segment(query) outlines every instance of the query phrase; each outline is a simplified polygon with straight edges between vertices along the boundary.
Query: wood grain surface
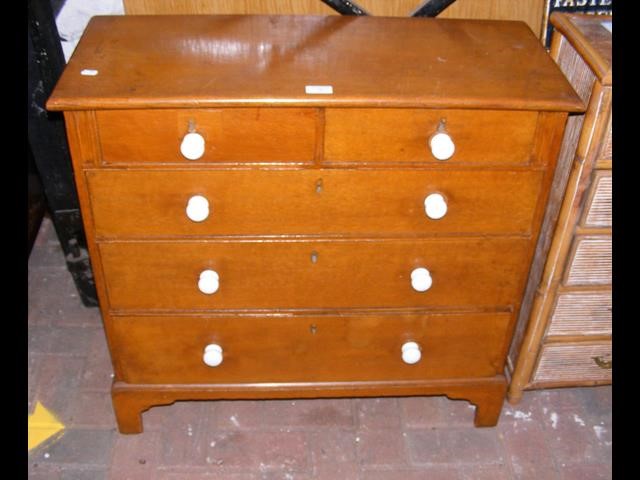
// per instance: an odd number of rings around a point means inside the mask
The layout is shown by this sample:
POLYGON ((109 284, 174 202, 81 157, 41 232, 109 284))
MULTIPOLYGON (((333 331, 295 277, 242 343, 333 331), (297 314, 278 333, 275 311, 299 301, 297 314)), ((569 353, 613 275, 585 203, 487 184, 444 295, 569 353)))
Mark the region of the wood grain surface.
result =
POLYGON ((327 109, 325 113, 325 140, 324 155, 327 163, 357 162, 417 162, 438 165, 450 164, 455 165, 524 165, 530 161, 538 116, 537 112, 403 109, 352 109, 327 109), (442 119, 445 123, 446 132, 455 143, 455 152, 451 158, 445 161, 437 160, 432 154, 428 144, 430 137, 435 134, 442 119))
POLYGON ((124 363, 123 380, 130 383, 187 383, 320 382, 343 381, 408 380, 492 376, 500 373, 500 351, 505 341, 509 312, 459 315, 371 315, 367 316, 237 317, 206 318, 180 317, 114 317, 114 350, 124 363), (213 342, 223 348, 223 364, 213 368, 203 364, 204 347, 213 342), (422 359, 411 366, 403 362, 401 356, 402 343, 416 341, 421 347, 422 359))
POLYGON ((100 243, 99 247, 112 309, 157 310, 260 309, 390 307, 413 307, 502 306, 512 305, 521 293, 526 272, 522 266, 528 260, 530 240, 504 239, 449 238, 440 240, 423 240, 419 239, 376 241, 232 241, 100 243), (206 269, 216 270, 220 277, 220 289, 214 295, 204 295, 197 288, 199 274, 206 269), (433 285, 427 292, 417 292, 411 288, 411 271, 419 267, 426 267, 431 273, 433 285), (311 261, 314 251, 317 255, 317 262, 311 261))
POLYGON ((256 235, 365 236, 486 235, 530 235, 532 231, 532 216, 537 204, 543 171, 507 171, 503 170, 473 171, 442 168, 438 170, 353 170, 349 169, 263 170, 87 170, 86 175, 90 192, 96 235, 100 238, 139 238, 224 235, 256 235), (193 195, 202 195, 209 201, 209 217, 201 222, 193 222, 186 215, 186 205, 193 195), (439 220, 430 219, 425 212, 424 199, 432 193, 440 193, 447 201, 447 214, 439 220))
POLYGON ((190 165, 199 165, 212 162, 227 162, 311 163, 314 158, 316 139, 316 108, 296 109, 242 108, 229 109, 147 110, 124 111, 120 110, 98 111, 96 115, 100 136, 103 161, 108 164, 168 163, 190 165), (188 133, 190 124, 194 131, 203 136, 205 141, 205 151, 203 156, 196 160, 188 160, 180 153, 180 145, 184 136, 188 133))
POLYGON ((47 104, 50 110, 123 108, 196 107, 228 105, 241 106, 260 104, 283 106, 301 105, 382 106, 578 111, 583 109, 582 103, 530 29, 522 22, 486 21, 467 21, 450 19, 317 16, 209 16, 205 15, 177 16, 100 16, 92 19, 47 104), (334 94, 318 95, 304 93, 306 85, 331 85, 334 94), (98 70, 96 76, 82 76, 84 69, 98 70))

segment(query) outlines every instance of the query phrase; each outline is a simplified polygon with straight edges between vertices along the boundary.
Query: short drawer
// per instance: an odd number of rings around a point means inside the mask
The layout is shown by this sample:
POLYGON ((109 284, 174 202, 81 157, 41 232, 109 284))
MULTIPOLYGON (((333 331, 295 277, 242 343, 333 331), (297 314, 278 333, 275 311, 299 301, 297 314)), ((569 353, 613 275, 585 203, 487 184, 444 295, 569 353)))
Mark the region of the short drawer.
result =
POLYGON ((595 174, 587 200, 581 223, 585 227, 611 227, 612 223, 612 175, 610 170, 598 170, 595 174))
POLYGON ((209 171, 149 170, 92 170, 86 172, 97 237, 164 237, 177 236, 298 234, 315 235, 365 234, 374 235, 403 234, 407 235, 448 233, 461 234, 529 234, 542 180, 542 172, 536 171, 393 171, 315 170, 251 170, 209 171), (195 204, 194 196, 205 202, 205 206, 195 204))
POLYGON ((565 276, 565 285, 611 284, 612 266, 612 241, 611 236, 605 235, 595 235, 593 236, 576 236, 574 243, 570 251, 567 270, 565 276))
POLYGON ((584 335, 611 334, 612 328, 612 296, 611 291, 598 291, 596 292, 579 292, 563 293, 559 295, 556 301, 547 335, 584 335))
POLYGON ((610 381, 612 370, 612 351, 610 342, 597 343, 549 344, 543 346, 538 364, 533 377, 534 382, 555 382, 610 381))
POLYGON ((329 308, 383 307, 504 306, 511 305, 520 297, 527 265, 530 241, 522 239, 466 239, 449 238, 440 240, 320 241, 209 241, 100 243, 99 249, 102 260, 110 307, 117 310, 165 310, 329 308), (429 288, 424 291, 414 290, 414 284, 419 288, 429 288), (420 268, 419 272, 412 277, 412 271, 420 268))
POLYGON ((124 382, 135 383, 205 384, 214 383, 385 381, 491 376, 502 372, 503 352, 510 315, 506 313, 483 314, 401 315, 362 315, 273 317, 113 317, 110 342, 117 351, 124 382), (402 346, 408 342, 416 342, 421 352, 418 363, 408 364, 402 360, 402 346), (219 345, 222 351, 221 364, 212 367, 204 363, 205 346, 219 345))
POLYGON ((325 160, 330 163, 368 162, 411 163, 449 165, 522 165, 530 162, 538 115, 536 112, 513 111, 405 109, 327 109, 325 116, 325 160), (449 160, 437 160, 428 144, 429 139, 435 134, 442 119, 445 121, 446 132, 451 138, 456 148, 449 160))
POLYGON ((96 115, 102 152, 103 162, 107 164, 137 164, 158 163, 165 164, 198 165, 209 163, 311 163, 314 157, 316 137, 316 110, 309 108, 230 108, 224 109, 113 110, 97 111, 96 115), (191 129, 204 138, 204 154, 196 160, 189 160, 181 152, 182 140, 191 129))

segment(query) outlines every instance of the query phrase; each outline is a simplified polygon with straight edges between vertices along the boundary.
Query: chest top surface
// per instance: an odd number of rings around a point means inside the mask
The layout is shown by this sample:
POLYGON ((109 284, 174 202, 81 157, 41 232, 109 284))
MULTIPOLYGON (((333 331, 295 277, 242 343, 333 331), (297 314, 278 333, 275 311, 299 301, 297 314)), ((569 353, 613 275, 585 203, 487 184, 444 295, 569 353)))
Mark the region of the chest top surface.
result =
POLYGON ((105 16, 92 19, 47 104, 49 110, 61 110, 239 106, 341 106, 481 108, 562 111, 581 111, 583 107, 580 100, 535 36, 523 22, 411 18, 228 15, 220 16, 105 16), (332 86, 332 94, 308 94, 305 86, 332 86))

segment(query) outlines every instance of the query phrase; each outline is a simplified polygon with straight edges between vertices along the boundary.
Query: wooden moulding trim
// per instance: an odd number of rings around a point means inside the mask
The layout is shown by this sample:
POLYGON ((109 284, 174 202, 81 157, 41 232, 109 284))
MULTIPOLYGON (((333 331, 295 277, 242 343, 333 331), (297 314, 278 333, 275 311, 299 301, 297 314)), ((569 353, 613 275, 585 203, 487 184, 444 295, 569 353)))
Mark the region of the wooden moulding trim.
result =
POLYGON ((109 311, 110 316, 115 317, 123 316, 128 317, 136 316, 141 317, 196 317, 204 318, 227 317, 286 318, 304 316, 344 317, 370 315, 416 315, 443 316, 477 314, 502 314, 513 313, 514 309, 512 305, 483 306, 458 306, 448 305, 439 307, 401 307, 392 308, 388 307, 330 308, 320 308, 260 309, 256 308, 236 309, 187 310, 183 309, 177 310, 113 310, 109 311))
POLYGON ((572 293, 586 293, 607 292, 611 292, 612 288, 611 284, 591 284, 587 285, 559 285, 557 288, 557 294, 572 293))
POLYGON ((315 122, 315 144, 313 166, 317 168, 321 167, 324 162, 324 154, 325 132, 325 109, 323 108, 316 109, 315 122))
POLYGON ((107 98, 89 97, 75 97, 71 98, 49 100, 46 108, 51 111, 101 110, 122 109, 204 108, 237 107, 263 107, 267 108, 288 107, 352 107, 375 108, 419 108, 424 109, 439 108, 488 110, 510 110, 564 112, 584 112, 584 105, 577 98, 560 101, 523 101, 517 98, 469 99, 456 99, 432 97, 421 99, 406 99, 396 98, 378 99, 347 97, 330 99, 296 98, 215 98, 211 97, 165 98, 144 98, 136 99, 111 97, 107 98))
MULTIPOLYGON (((595 235, 600 236, 607 235, 612 236, 612 227, 605 227, 599 228, 591 227, 577 226, 575 232, 575 236, 588 236, 595 235)), ((583 216, 587 216, 584 213, 583 216)))
MULTIPOLYGON (((560 32, 564 35, 566 39, 576 50, 589 66, 600 81, 605 85, 612 85, 612 76, 611 67, 607 61, 593 48, 590 42, 582 33, 571 21, 569 15, 558 12, 553 12, 550 17, 551 24, 560 32)), ((602 21, 611 21, 613 16, 599 15, 596 17, 602 21)))
POLYGON ((592 334, 587 336, 565 335, 550 335, 545 338, 545 344, 562 344, 570 342, 573 343, 580 343, 591 344, 591 342, 601 343, 603 341, 611 341, 612 337, 611 334, 592 334))
MULTIPOLYGON (((219 170, 230 171, 253 170, 278 170, 282 171, 303 170, 318 168, 318 165, 313 162, 266 162, 262 161, 230 162, 217 162, 190 164, 171 162, 111 162, 103 163, 99 169, 86 167, 85 171, 116 170, 138 171, 161 170, 168 170, 172 172, 200 170, 219 170)), ((524 163, 507 165, 496 163, 477 163, 467 162, 444 166, 422 161, 413 161, 409 162, 391 161, 385 162, 379 161, 323 162, 321 168, 328 170, 366 170, 370 171, 391 170, 446 171, 484 171, 518 172, 541 171, 545 168, 537 165, 531 166, 528 160, 524 163)))
POLYGON ((175 400, 199 398, 203 399, 268 398, 276 398, 280 396, 290 398, 294 395, 299 395, 299 398, 322 397, 380 396, 446 394, 450 390, 454 396, 458 390, 463 390, 470 387, 501 386, 505 381, 504 375, 497 375, 492 377, 480 378, 468 378, 422 381, 386 381, 350 382, 273 383, 221 384, 130 384, 122 382, 114 382, 112 390, 115 393, 119 392, 150 393, 169 396, 175 400))
POLYGON ((418 381, 303 383, 186 385, 145 385, 114 382, 112 389, 112 399, 120 433, 139 433, 143 430, 141 413, 154 406, 169 405, 182 400, 307 398, 323 398, 399 396, 445 395, 451 399, 464 399, 477 406, 474 423, 478 427, 496 426, 502 408, 507 384, 504 375, 497 375, 493 377, 418 381))
POLYGON ((573 387, 584 386, 592 386, 609 385, 613 382, 609 379, 610 380, 582 380, 578 381, 574 380, 560 381, 546 381, 542 382, 540 381, 527 384, 523 389, 527 390, 549 388, 573 387))
POLYGON ((71 156, 74 167, 74 171, 80 169, 98 165, 101 161, 102 155, 95 112, 91 111, 78 111, 76 112, 65 112, 64 115, 67 134, 67 138, 71 152, 71 156))

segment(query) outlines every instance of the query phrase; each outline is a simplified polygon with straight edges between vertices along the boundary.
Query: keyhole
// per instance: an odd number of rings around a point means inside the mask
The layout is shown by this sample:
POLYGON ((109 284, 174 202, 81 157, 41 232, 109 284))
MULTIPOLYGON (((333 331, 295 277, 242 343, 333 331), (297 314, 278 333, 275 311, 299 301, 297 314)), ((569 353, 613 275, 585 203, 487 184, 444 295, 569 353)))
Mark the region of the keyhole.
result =
POLYGON ((193 119, 189 119, 188 123, 188 127, 187 131, 188 133, 192 133, 195 132, 196 128, 195 127, 195 122, 193 119))
POLYGON ((315 184, 316 193, 318 194, 322 193, 323 189, 323 182, 322 178, 321 178, 317 180, 315 184))
POLYGON ((315 324, 311 324, 310 327, 310 333, 315 335, 317 331, 317 326, 315 324))
POLYGON ((317 263, 318 259, 318 253, 316 251, 312 251, 310 257, 312 263, 317 263))

